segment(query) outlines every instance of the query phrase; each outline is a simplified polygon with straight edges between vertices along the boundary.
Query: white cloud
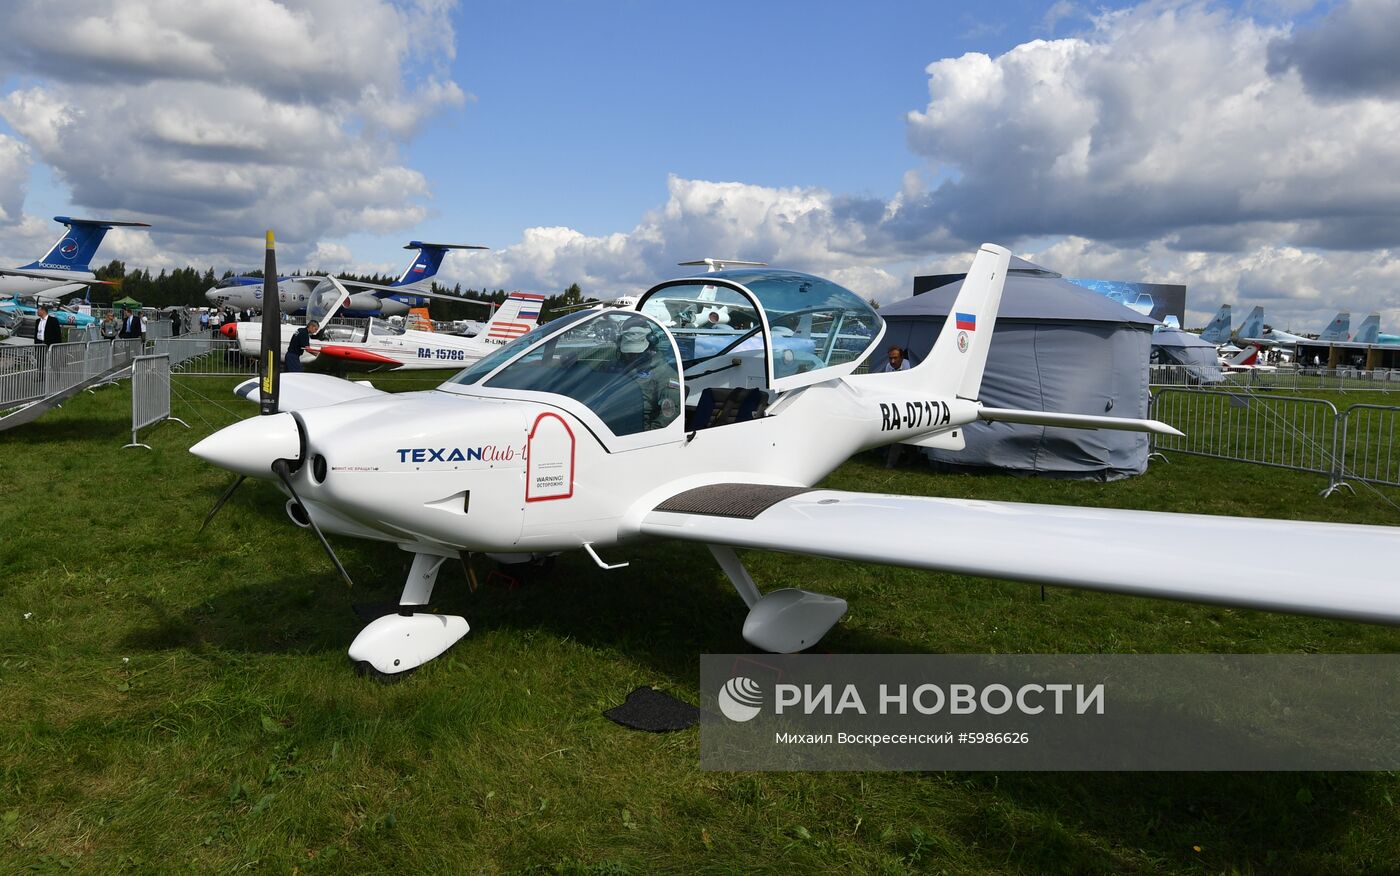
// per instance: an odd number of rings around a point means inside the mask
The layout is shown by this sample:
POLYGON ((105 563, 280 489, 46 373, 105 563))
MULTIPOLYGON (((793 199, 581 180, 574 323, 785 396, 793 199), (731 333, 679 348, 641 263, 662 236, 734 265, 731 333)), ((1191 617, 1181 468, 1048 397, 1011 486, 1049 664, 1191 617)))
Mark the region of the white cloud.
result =
MULTIPOLYGON (((54 30, 48 4, 27 0, 0 10, 0 30, 8 34, 0 72, 16 73, 25 86, 0 97, 0 114, 35 158, 48 166, 86 214, 151 220, 153 239, 177 258, 201 256, 242 260, 264 228, 276 227, 292 258, 312 252, 318 240, 358 232, 402 231, 426 218, 429 188, 422 174, 401 164, 399 147, 429 115, 463 106, 468 96, 445 74, 455 44, 449 0, 425 0, 404 6, 383 0, 306 0, 294 4, 260 0, 142 0, 75 0, 64 6, 65 28, 54 30)), ((13 228, 0 234, 0 249, 12 250, 13 228)))
POLYGON ((19 220, 29 178, 31 161, 27 147, 21 141, 0 133, 0 223, 13 223, 19 220))

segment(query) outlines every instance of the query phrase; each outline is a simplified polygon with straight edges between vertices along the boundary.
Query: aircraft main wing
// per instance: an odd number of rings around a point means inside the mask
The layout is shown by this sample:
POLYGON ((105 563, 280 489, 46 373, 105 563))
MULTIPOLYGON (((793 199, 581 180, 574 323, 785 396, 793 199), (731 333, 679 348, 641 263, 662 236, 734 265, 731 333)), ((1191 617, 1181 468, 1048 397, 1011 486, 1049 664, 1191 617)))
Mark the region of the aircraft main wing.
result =
MULTIPOLYGON (((279 386, 279 409, 286 411, 301 410, 328 405, 350 400, 386 394, 381 390, 375 389, 370 383, 362 381, 351 381, 325 374, 299 372, 281 374, 279 386)), ((234 389, 235 395, 255 403, 262 402, 258 378, 253 378, 237 385, 234 389)))
POLYGON ((1400 623, 1400 583, 1393 574, 1394 557, 1400 556, 1400 527, 1354 525, 943 498, 900 496, 750 484, 718 484, 685 491, 656 506, 640 522, 643 534, 734 547, 771 550, 1163 598, 1393 624, 1400 623), (1276 551, 1280 544, 1290 545, 1290 559, 1262 574, 1252 558, 1276 551))

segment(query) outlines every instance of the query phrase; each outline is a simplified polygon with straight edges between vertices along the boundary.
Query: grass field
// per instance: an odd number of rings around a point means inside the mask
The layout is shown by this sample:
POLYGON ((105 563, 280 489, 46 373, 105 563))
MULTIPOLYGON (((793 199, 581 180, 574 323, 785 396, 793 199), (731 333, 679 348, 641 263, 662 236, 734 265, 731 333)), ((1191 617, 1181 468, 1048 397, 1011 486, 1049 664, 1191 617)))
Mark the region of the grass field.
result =
MULTIPOLYGON (((397 598, 409 557, 395 548, 337 539, 336 548, 358 584, 352 593, 338 577, 311 536, 286 522, 281 496, 266 484, 246 484, 203 535, 196 528, 229 477, 185 452, 197 438, 252 411, 228 394, 232 379, 176 378, 175 412, 195 428, 164 423, 143 435, 154 451, 129 450, 129 390, 125 385, 79 396, 38 422, 1 435, 0 542, 0 872, 374 872, 1327 873, 1392 872, 1400 858, 1400 782, 1394 774, 702 774, 696 730, 662 736, 628 731, 600 716, 641 683, 695 702, 699 654, 749 650, 738 635, 745 608, 701 546, 651 542, 629 552, 630 568, 605 574, 582 556, 562 556, 553 572, 510 590, 493 585, 469 594, 459 572, 443 571, 436 596, 440 609, 465 615, 474 629, 455 649, 398 685, 384 686, 354 675, 344 652, 361 625, 350 604, 397 598)), ((1400 632, 1382 627, 1050 589, 1044 602, 1035 586, 753 552, 745 557, 760 587, 806 586, 848 598, 852 611, 821 646, 833 652, 1395 652, 1400 632)), ((905 493, 1397 524, 1400 510, 1375 491, 1318 499, 1325 478, 1180 455, 1127 483, 1097 484, 889 469, 873 454, 851 460, 826 481, 832 487, 905 493)), ((379 381, 388 388, 419 388, 432 378, 379 381)), ((1288 544, 1257 562, 1287 563, 1288 544)))

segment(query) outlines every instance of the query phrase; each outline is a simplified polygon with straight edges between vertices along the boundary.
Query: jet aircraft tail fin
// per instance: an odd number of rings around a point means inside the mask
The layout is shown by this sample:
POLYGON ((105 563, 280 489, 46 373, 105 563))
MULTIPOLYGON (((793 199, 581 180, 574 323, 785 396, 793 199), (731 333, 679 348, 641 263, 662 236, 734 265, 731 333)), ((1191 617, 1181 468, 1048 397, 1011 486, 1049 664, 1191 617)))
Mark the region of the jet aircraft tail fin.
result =
POLYGON ((926 361, 908 372, 927 391, 944 396, 975 400, 978 396, 1011 255, 1010 251, 997 245, 984 243, 977 253, 940 333, 926 361))
POLYGON ((1264 312, 1262 306, 1255 306, 1246 317, 1238 332, 1238 337, 1242 339, 1255 339, 1264 337, 1264 312))
POLYGON ((66 225, 66 231, 41 259, 21 267, 21 269, 90 272, 90 263, 108 230, 114 227, 150 227, 147 223, 106 220, 89 220, 58 216, 54 220, 66 225))
POLYGON ((1258 356, 1261 348, 1257 345, 1250 345, 1225 362, 1226 366, 1231 367, 1249 367, 1258 364, 1258 356))
POLYGON ((502 304, 496 309, 478 337, 482 337, 492 344, 505 344, 529 332, 537 327, 544 296, 539 294, 512 292, 502 304))
POLYGON ((449 250, 458 249, 479 250, 487 247, 470 245, 428 243, 414 240, 408 243, 404 248, 417 251, 417 255, 393 285, 404 287, 428 287, 432 279, 438 272, 443 259, 449 250))
POLYGON ((1338 313, 1323 331, 1319 335, 1318 339, 1324 341, 1333 341, 1344 342, 1350 338, 1350 315, 1348 311, 1343 311, 1338 313))
POLYGON ((1210 322, 1200 333, 1200 338, 1204 341, 1218 345, 1225 343, 1230 339, 1232 318, 1231 305, 1227 303, 1222 305, 1210 322))
POLYGON ((1356 333, 1352 340, 1357 343, 1372 344, 1379 344, 1379 323, 1380 317, 1379 313, 1371 313, 1363 321, 1358 328, 1356 333))

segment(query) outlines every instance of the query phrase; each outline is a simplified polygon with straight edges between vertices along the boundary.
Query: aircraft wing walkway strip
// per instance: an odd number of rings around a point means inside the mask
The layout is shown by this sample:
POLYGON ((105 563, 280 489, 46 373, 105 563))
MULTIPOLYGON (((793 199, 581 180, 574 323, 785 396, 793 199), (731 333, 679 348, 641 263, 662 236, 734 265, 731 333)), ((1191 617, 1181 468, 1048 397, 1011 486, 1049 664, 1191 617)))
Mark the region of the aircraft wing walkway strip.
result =
POLYGON ((769 508, 781 501, 811 491, 811 488, 741 483, 725 483, 705 486, 688 490, 671 497, 658 505, 655 511, 752 520, 769 508))
MULTIPOLYGON (((1109 509, 813 490, 778 500, 750 518, 673 510, 681 504, 671 500, 644 516, 640 530, 647 535, 721 545, 899 565, 976 576, 1037 582, 1121 593, 1400 624, 1400 586, 1384 558, 1400 555, 1400 528, 1109 509), (1275 552, 1279 544, 1305 544, 1310 548, 1262 576, 1251 558, 1275 552), (1338 557, 1367 558, 1337 575, 1338 557)), ((757 491, 757 485, 723 485, 757 491)))

